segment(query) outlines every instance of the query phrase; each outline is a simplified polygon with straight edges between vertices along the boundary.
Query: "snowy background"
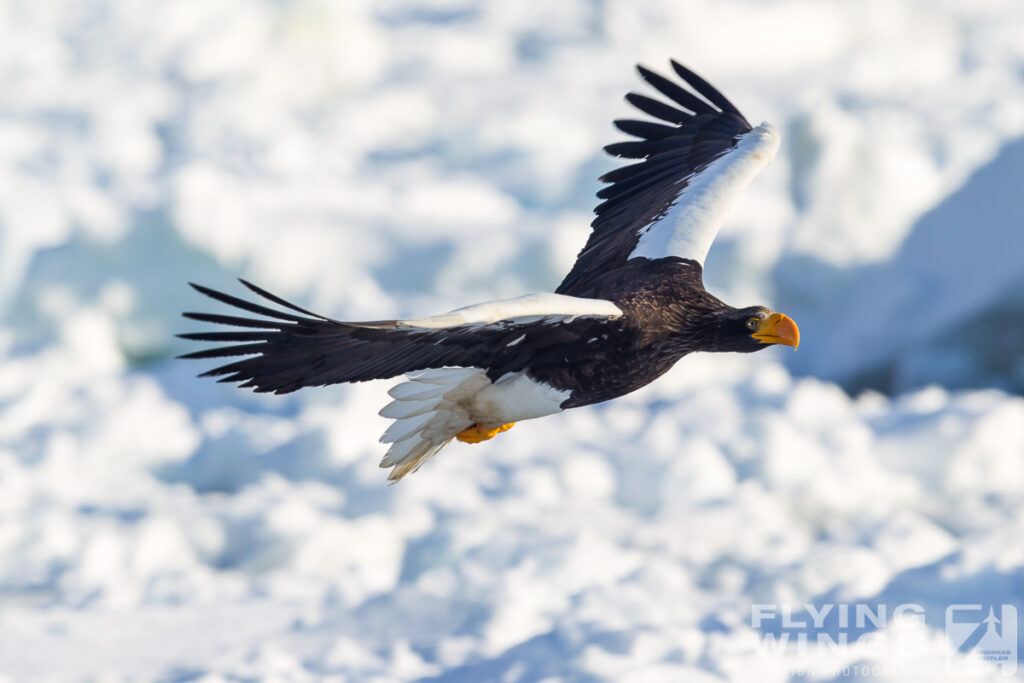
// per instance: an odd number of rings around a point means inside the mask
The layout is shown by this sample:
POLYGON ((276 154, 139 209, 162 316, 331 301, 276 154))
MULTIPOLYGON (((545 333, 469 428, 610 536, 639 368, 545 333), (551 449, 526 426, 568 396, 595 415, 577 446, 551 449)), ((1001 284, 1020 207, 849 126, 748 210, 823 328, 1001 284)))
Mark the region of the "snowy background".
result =
POLYGON ((1 2, 0 7, 0 680, 676 681, 945 680, 947 659, 963 663, 943 633, 945 607, 954 603, 1024 603, 1024 5, 1017 0, 691 1, 560 0, 556 2, 232 0, 1 2), (188 279, 238 293, 238 275, 334 318, 361 319, 441 312, 471 302, 554 288, 586 239, 599 174, 615 165, 599 148, 617 139, 609 121, 630 113, 621 96, 642 87, 631 67, 638 60, 663 71, 671 55, 702 72, 754 121, 771 120, 785 133, 781 153, 733 213, 708 261, 708 286, 733 305, 765 304, 794 316, 804 332, 800 351, 690 357, 654 385, 618 401, 520 425, 483 446, 451 445, 417 474, 389 488, 378 465, 387 382, 265 397, 195 378, 200 365, 171 359, 191 347, 171 335, 195 329, 179 311, 216 308, 186 287, 188 279), (804 604, 920 605, 925 618, 889 618, 876 632, 881 648, 764 653, 750 611, 761 602, 800 612, 804 604))

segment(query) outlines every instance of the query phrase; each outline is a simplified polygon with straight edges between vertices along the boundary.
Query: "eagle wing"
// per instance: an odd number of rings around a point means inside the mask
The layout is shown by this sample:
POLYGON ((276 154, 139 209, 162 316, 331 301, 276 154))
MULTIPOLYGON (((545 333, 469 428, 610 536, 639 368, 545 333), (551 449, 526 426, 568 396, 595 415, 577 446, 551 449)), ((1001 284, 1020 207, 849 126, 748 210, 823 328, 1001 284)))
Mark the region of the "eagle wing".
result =
POLYGON ((362 322, 343 322, 309 312, 243 280, 248 289, 288 311, 272 308, 194 284, 194 289, 215 300, 260 317, 185 312, 186 318, 240 329, 179 334, 182 339, 223 344, 180 356, 193 359, 242 358, 205 372, 201 376, 219 377, 221 382, 236 382, 257 392, 289 393, 305 387, 388 378, 425 369, 455 367, 483 369, 492 381, 546 357, 552 348, 595 335, 595 328, 623 314, 612 302, 546 293, 469 306, 443 315, 417 319, 362 322))
POLYGON ((702 264, 728 209, 757 172, 771 161, 779 145, 779 134, 766 122, 755 129, 726 97, 696 74, 673 60, 672 68, 692 91, 642 66, 637 67, 642 78, 671 101, 672 105, 634 92, 625 97, 634 107, 661 121, 615 120, 616 127, 639 140, 610 144, 604 149, 614 156, 641 160, 609 172, 600 179, 610 184, 596 194, 603 202, 596 207, 591 235, 570 272, 556 291, 565 294, 582 294, 594 279, 634 258, 656 259, 676 256, 702 264))

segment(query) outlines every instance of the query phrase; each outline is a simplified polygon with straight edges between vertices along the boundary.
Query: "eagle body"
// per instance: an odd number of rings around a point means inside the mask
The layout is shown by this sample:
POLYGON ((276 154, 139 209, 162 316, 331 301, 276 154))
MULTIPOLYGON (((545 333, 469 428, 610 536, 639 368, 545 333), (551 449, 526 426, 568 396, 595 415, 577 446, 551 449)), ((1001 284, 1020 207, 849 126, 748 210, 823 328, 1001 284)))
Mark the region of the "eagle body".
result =
MULTIPOLYGON (((572 391, 561 408, 580 407, 616 398, 636 390, 657 379, 685 355, 695 351, 735 350, 717 347, 728 339, 715 336, 724 312, 734 310, 703 289, 701 266, 694 261, 670 257, 656 260, 635 259, 603 276, 586 291, 588 296, 611 301, 622 311, 622 315, 595 325, 594 321, 577 320, 567 323, 559 343, 545 348, 545 334, 537 335, 536 348, 522 350, 520 357, 527 359, 523 369, 530 376, 551 386, 572 391)), ((748 350, 757 350, 757 344, 748 350)))
POLYGON ((453 439, 471 443, 487 440, 518 422, 616 398, 651 383, 687 354, 697 351, 752 352, 774 344, 798 345, 799 333, 791 319, 764 307, 732 308, 708 292, 703 285, 703 261, 727 212, 745 186, 774 156, 780 137, 768 123, 753 128, 726 98, 693 72, 673 61, 673 70, 692 90, 640 66, 640 75, 673 104, 635 93, 627 95, 628 102, 660 121, 616 121, 617 127, 640 140, 608 145, 610 154, 641 160, 606 174, 589 241, 556 291, 473 305, 438 316, 348 323, 312 313, 247 282, 243 284, 275 308, 193 284, 200 293, 258 317, 186 312, 185 317, 236 329, 179 335, 190 340, 229 343, 187 354, 188 358, 243 357, 203 373, 260 392, 287 393, 304 387, 407 376, 389 391, 393 400, 379 414, 394 420, 380 440, 391 445, 381 463, 393 481, 416 469, 453 439))

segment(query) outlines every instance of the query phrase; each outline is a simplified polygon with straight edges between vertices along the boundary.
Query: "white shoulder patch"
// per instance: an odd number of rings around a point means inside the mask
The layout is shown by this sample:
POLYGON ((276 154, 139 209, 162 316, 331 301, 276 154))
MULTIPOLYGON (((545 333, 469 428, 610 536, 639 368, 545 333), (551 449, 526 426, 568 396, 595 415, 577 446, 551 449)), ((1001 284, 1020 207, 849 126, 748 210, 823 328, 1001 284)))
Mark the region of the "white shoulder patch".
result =
POLYGON ((688 179, 688 183, 666 215, 642 229, 638 243, 628 258, 641 257, 652 259, 674 256, 696 260, 702 265, 727 213, 754 176, 774 158, 780 143, 780 134, 771 124, 765 122, 741 136, 736 146, 688 179))
POLYGON ((622 315, 622 311, 612 302, 601 299, 590 299, 552 293, 537 293, 504 300, 491 301, 460 308, 445 314, 420 318, 408 319, 397 322, 399 327, 439 328, 470 324, 486 324, 508 319, 554 317, 574 318, 579 317, 600 317, 615 318, 622 315))

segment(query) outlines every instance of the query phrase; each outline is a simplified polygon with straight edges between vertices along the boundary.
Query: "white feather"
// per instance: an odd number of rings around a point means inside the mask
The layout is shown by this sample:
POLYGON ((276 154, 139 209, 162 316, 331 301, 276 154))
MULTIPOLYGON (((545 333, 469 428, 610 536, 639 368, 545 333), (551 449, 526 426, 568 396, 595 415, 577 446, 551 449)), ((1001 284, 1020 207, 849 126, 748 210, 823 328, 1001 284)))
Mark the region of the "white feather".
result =
POLYGON ((408 438, 414 434, 422 431, 437 415, 433 412, 428 412, 415 416, 396 420, 385 432, 380 438, 381 443, 387 443, 398 442, 408 438))
POLYGON ((630 258, 639 257, 653 259, 675 256, 696 260, 702 265, 727 213, 754 176, 772 160, 780 144, 780 135, 771 124, 763 123, 756 128, 742 135, 735 147, 711 163, 703 170, 688 178, 687 183, 674 204, 663 217, 644 228, 630 258))
POLYGON ((424 382, 413 381, 396 385, 389 390, 388 394, 393 398, 401 400, 425 400, 438 397, 451 388, 450 386, 422 383, 424 382))
POLYGON ((421 383, 443 385, 450 387, 473 375, 479 374, 481 369, 477 368, 445 367, 447 368, 421 370, 407 375, 408 379, 421 383))
POLYGON ((417 469, 460 432, 475 424, 496 426, 559 412, 560 405, 572 392, 556 389, 519 373, 509 373, 492 383, 484 370, 475 368, 442 368, 418 372, 409 376, 407 381, 393 387, 389 392, 395 399, 381 410, 380 415, 396 418, 394 422, 385 432, 380 441, 393 443, 380 463, 381 467, 394 467, 388 478, 394 481, 417 469))
POLYGON ((417 442, 415 449, 410 451, 403 457, 401 462, 396 462, 391 472, 388 477, 389 481, 393 484, 409 473, 417 471, 424 463, 432 457, 448 443, 448 440, 439 444, 432 444, 428 442, 417 442))
POLYGON ((429 448, 431 444, 422 440, 406 440, 393 443, 378 465, 382 468, 392 467, 409 457, 415 449, 422 447, 424 444, 429 448))
POLYGON ((437 402, 433 400, 396 400, 389 403, 379 411, 379 415, 386 418, 399 419, 414 417, 432 410, 437 402))
POLYGON ((459 432, 473 425, 463 404, 490 382, 483 370, 475 368, 442 368, 416 372, 408 376, 408 380, 391 388, 388 393, 396 399, 380 411, 383 416, 397 418, 380 439, 385 442, 392 441, 392 445, 380 463, 380 467, 394 467, 388 479, 396 481, 420 466, 444 446, 459 432))
POLYGON ((530 316, 545 317, 557 316, 570 318, 583 317, 601 317, 614 318, 622 315, 622 311, 612 302, 600 299, 590 299, 551 293, 537 293, 504 300, 491 301, 460 308, 445 314, 399 321, 399 327, 440 328, 477 323, 484 324, 530 316))
POLYGON ((393 480, 405 475, 395 476, 397 471, 404 466, 413 465, 418 468, 417 460, 425 456, 431 457, 451 440, 435 443, 428 439, 407 439, 393 444, 380 463, 380 467, 395 467, 396 469, 391 472, 389 478, 393 480))
POLYGON ((561 404, 571 395, 570 391, 556 389, 542 382, 537 381, 520 372, 505 374, 491 385, 486 387, 475 396, 469 417, 476 423, 497 425, 554 414, 561 411, 561 404))

